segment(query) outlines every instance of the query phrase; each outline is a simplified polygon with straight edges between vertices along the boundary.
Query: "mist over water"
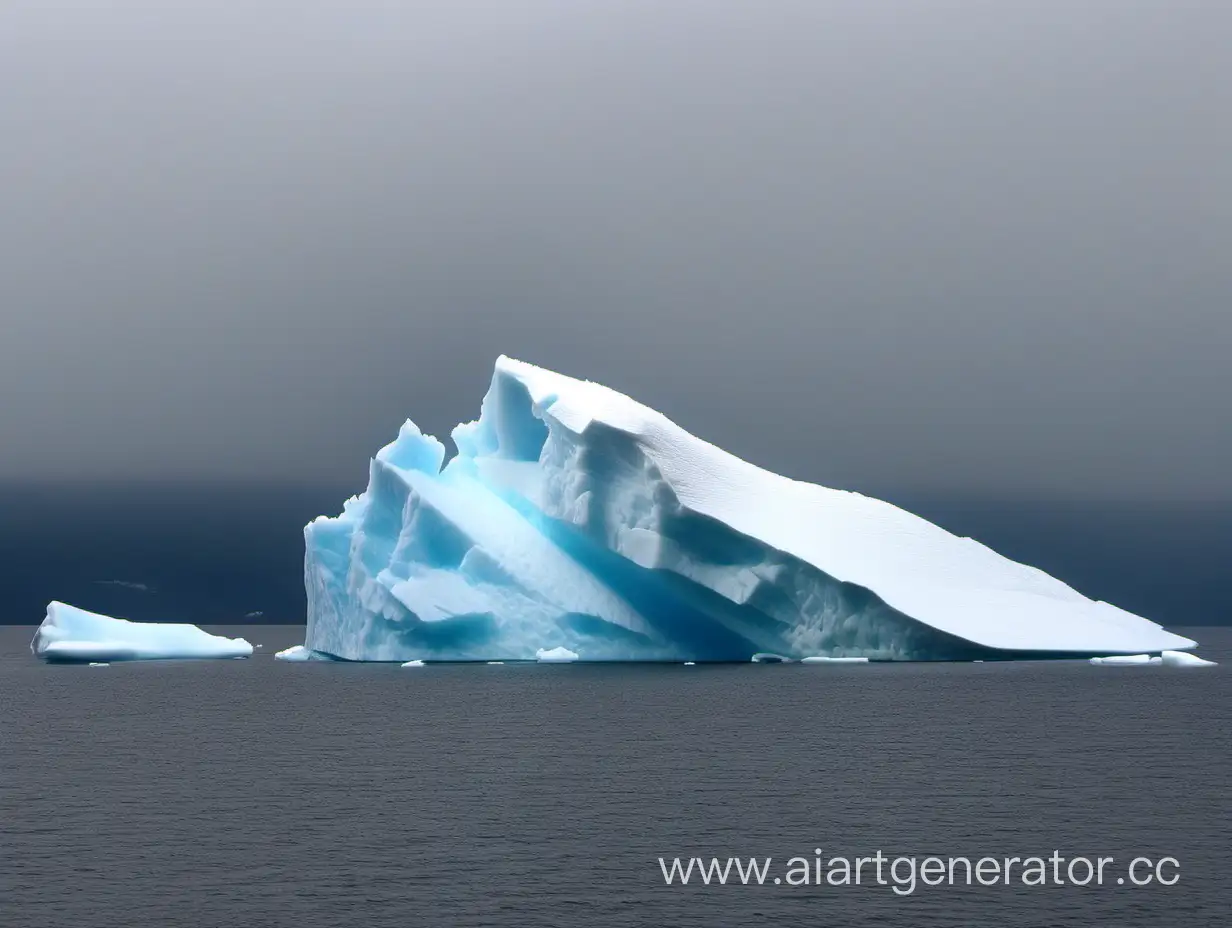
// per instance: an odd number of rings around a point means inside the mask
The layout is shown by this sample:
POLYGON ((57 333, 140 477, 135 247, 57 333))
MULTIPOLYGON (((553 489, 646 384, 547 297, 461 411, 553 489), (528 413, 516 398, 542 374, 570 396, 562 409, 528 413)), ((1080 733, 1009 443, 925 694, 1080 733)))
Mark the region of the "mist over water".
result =
MULTIPOLYGON (((318 515, 335 515, 359 486, 246 486, 0 486, 0 562, 7 568, 0 576, 0 624, 38 624, 47 602, 55 598, 87 609, 134 619, 208 623, 302 623, 305 617, 302 526, 318 515)), ((1094 598, 1103 599, 1169 627, 1232 623, 1225 583, 1227 560, 1232 548, 1232 503, 1061 501, 924 495, 867 488, 869 493, 892 501, 956 533, 973 537, 1003 554, 1045 570, 1094 598)))

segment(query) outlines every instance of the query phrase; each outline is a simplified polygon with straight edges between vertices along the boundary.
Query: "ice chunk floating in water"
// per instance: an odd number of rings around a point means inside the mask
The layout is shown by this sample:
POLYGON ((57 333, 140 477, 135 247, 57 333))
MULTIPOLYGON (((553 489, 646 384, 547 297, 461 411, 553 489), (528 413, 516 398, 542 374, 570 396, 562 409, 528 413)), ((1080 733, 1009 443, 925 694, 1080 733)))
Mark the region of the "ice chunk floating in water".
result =
POLYGON ((117 661, 186 658, 234 658, 251 656, 253 649, 243 638, 233 639, 212 635, 192 624, 140 623, 101 615, 58 602, 51 602, 31 644, 32 653, 48 661, 93 663, 117 661))
POLYGON ((317 519, 306 527, 307 649, 348 660, 533 660, 541 652, 564 648, 590 660, 749 661, 756 655, 903 660, 955 660, 1092 656, 1191 648, 1195 643, 1109 604, 1090 600, 1044 572, 1004 558, 978 542, 951 533, 884 501, 770 474, 690 434, 660 414, 615 391, 501 357, 477 420, 453 430, 458 454, 446 464, 445 446, 410 423, 371 462, 367 491, 345 503, 341 516, 317 519))
POLYGON ((1193 667, 1216 666, 1216 662, 1203 659, 1193 654, 1172 650, 1163 650, 1160 659, 1164 666, 1177 667, 1193 667))
POLYGON ((280 661, 289 662, 330 661, 335 660, 332 656, 313 651, 302 646, 294 646, 275 653, 274 658, 280 661))
POLYGON ((554 663, 573 662, 579 660, 578 654, 563 647, 557 647, 549 650, 541 649, 536 652, 536 658, 538 662, 547 663, 554 663))
POLYGON ((1096 665, 1122 666, 1149 665, 1153 662, 1159 663, 1160 658, 1153 658, 1147 654, 1136 654, 1132 655, 1118 655, 1103 657, 1090 657, 1090 663, 1096 665))

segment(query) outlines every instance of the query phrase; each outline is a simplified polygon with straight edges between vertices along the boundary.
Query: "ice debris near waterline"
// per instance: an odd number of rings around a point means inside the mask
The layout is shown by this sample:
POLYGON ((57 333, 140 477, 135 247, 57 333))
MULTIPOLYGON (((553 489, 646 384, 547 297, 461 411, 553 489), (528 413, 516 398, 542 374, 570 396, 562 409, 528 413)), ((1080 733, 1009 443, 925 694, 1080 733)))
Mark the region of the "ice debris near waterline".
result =
POLYGON ((1166 650, 1161 653, 1161 661, 1164 666, 1183 667, 1217 666, 1216 662, 1203 659, 1193 654, 1181 651, 1166 650))
POLYGON ((579 654, 564 647, 558 647, 550 649, 539 649, 535 656, 537 661, 543 663, 555 663, 574 662, 579 660, 579 654))
POLYGON ((883 660, 963 660, 1131 654, 1192 647, 1195 643, 1112 605, 1088 599, 1060 581, 885 502, 768 473, 688 433, 662 415, 613 390, 501 357, 477 420, 452 431, 458 454, 445 464, 445 446, 410 423, 371 461, 368 487, 334 518, 319 518, 305 528, 306 649, 346 660, 536 660, 538 653, 566 649, 583 660, 748 661, 761 654, 791 660, 819 657, 883 660))
POLYGON ((305 647, 297 645, 274 653, 275 660, 290 662, 331 661, 336 659, 328 655, 319 653, 305 647))
POLYGON ((140 623, 94 613, 59 602, 48 604, 46 614, 31 643, 31 652, 49 662, 71 662, 97 664, 115 661, 169 659, 240 658, 251 656, 253 647, 241 637, 233 639, 210 634, 192 624, 140 623))
POLYGON ((1121 666, 1139 666, 1160 665, 1172 667, 1193 667, 1216 666, 1216 662, 1203 659, 1191 653, 1173 650, 1163 650, 1160 655, 1154 656, 1146 654, 1120 655, 1090 658, 1089 662, 1094 665, 1121 666))

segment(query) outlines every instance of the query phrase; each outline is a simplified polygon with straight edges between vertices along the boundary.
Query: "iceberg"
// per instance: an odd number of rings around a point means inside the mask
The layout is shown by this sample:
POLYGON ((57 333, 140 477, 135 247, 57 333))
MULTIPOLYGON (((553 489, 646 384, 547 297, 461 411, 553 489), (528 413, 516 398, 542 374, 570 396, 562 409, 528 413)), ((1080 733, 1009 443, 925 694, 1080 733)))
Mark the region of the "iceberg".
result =
POLYGON ((414 659, 403 663, 399 666, 403 668, 413 668, 426 666, 424 660, 414 659))
POLYGON ((316 652, 306 647, 297 645, 274 653, 275 660, 287 662, 329 661, 336 660, 332 656, 316 652))
POLYGON ((543 663, 555 663, 574 662, 579 660, 578 654, 563 647, 558 647, 550 649, 541 649, 536 652, 536 661, 543 663))
POLYGON ((31 652, 49 662, 102 663, 116 661, 191 658, 245 658, 253 653, 252 646, 242 638, 233 639, 210 634, 192 624, 140 623, 94 613, 53 600, 47 607, 46 614, 31 643, 31 652))
POLYGON ((1160 661, 1164 666, 1179 667, 1193 667, 1216 666, 1218 662, 1202 659, 1196 655, 1181 651, 1171 650, 1163 650, 1160 656, 1160 661))
POLYGON ((1117 655, 1101 657, 1092 657, 1089 662, 1094 665, 1123 666, 1146 665, 1159 662, 1160 658, 1153 658, 1147 654, 1136 654, 1132 655, 1117 655))
POLYGON ((367 490, 347 501, 338 517, 320 517, 306 526, 304 575, 308 604, 305 649, 336 659, 402 662, 412 658, 461 661, 536 660, 539 653, 565 649, 593 661, 749 661, 766 655, 788 660, 818 657, 881 660, 955 660, 1084 657, 1192 648, 1196 643, 1113 605, 1089 599, 1059 580, 883 501, 848 491, 797 481, 763 470, 685 431, 660 413, 608 388, 501 356, 476 421, 460 425, 451 434, 458 453, 447 461, 445 445, 407 420, 394 440, 371 459, 367 490))

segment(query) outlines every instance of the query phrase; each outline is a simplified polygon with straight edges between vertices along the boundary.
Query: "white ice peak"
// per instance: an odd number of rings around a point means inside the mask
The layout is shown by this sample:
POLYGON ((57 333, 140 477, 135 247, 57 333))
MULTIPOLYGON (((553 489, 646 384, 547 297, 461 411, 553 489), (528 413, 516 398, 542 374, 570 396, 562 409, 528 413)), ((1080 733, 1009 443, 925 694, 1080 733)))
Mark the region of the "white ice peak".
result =
POLYGON ((975 657, 1116 654, 1193 647, 1193 642, 1107 603, 1092 601, 1044 572, 1010 560, 883 501, 774 475, 688 433, 663 415, 613 390, 503 357, 499 359, 478 420, 453 430, 458 455, 443 467, 445 447, 410 423, 372 462, 369 487, 334 519, 318 519, 307 527, 308 648, 347 659, 535 659, 536 652, 564 648, 590 660, 750 660, 754 654, 885 659, 970 659, 975 657))

